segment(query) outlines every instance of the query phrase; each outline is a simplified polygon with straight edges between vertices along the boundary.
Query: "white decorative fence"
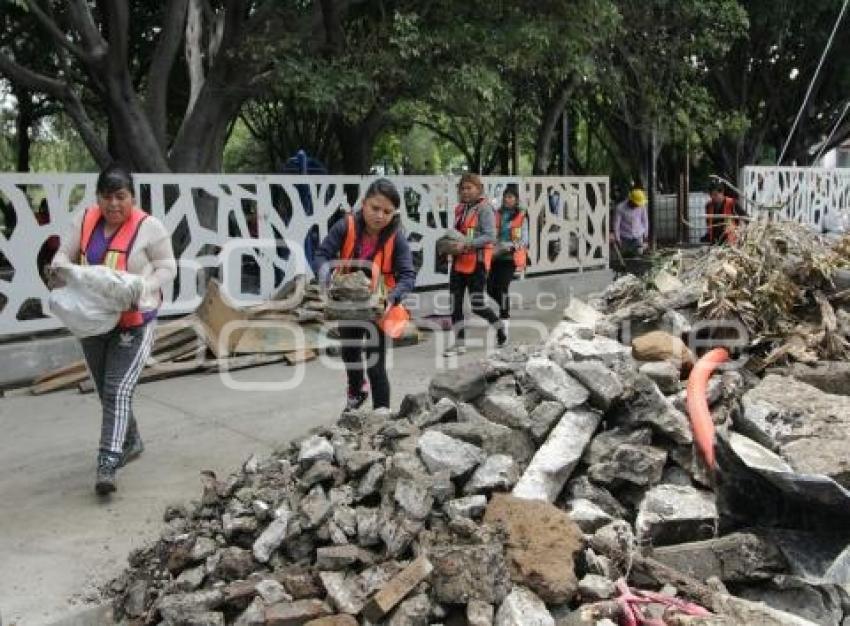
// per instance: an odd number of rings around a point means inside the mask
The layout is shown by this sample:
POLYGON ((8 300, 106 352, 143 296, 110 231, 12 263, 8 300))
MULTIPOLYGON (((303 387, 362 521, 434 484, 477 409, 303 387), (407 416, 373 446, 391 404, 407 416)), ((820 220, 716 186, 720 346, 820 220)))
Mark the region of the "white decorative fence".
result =
MULTIPOLYGON (((189 313, 200 303, 209 269, 216 272, 233 299, 254 301, 269 297, 298 273, 312 273, 306 259, 340 214, 357 206, 373 177, 343 176, 213 175, 140 174, 135 177, 137 204, 161 220, 172 234, 179 262, 178 280, 166 289, 163 314, 189 313)), ((95 174, 0 174, 0 198, 6 223, 0 245, 0 336, 58 328, 57 320, 45 315, 48 291, 38 274, 38 252, 51 235, 61 235, 68 227, 73 213, 95 202, 95 174), (40 224, 35 211, 46 202, 50 222, 40 224)), ((527 275, 608 268, 609 185, 607 177, 484 177, 487 196, 498 200, 506 184, 516 184, 530 217, 530 265, 527 275)), ((439 287, 448 281, 444 269, 438 268, 434 244, 450 222, 449 214, 456 201, 457 177, 404 176, 391 178, 403 194, 402 219, 419 271, 416 287, 439 287)))
POLYGON ((783 217, 823 230, 826 222, 839 211, 850 212, 850 168, 760 167, 745 167, 742 171, 743 191, 745 197, 751 202, 746 205, 747 212, 752 212, 754 207, 759 211, 775 210, 783 217))

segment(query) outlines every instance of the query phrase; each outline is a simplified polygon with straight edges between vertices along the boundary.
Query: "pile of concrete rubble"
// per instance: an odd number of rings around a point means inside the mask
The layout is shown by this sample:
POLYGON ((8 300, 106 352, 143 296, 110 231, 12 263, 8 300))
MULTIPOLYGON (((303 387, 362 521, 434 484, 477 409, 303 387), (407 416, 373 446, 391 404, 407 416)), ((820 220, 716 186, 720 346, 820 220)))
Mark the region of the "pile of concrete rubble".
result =
POLYGON ((678 337, 657 328, 680 320, 671 313, 631 347, 575 322, 560 323, 543 346, 511 346, 472 366, 437 373, 426 392, 405 397, 398 411, 345 412, 334 427, 320 430, 267 459, 250 458, 239 472, 222 478, 205 472, 199 501, 167 509, 160 541, 130 556, 130 568, 110 585, 117 616, 132 624, 274 626, 343 626, 361 624, 506 626, 627 624, 840 624, 850 613, 850 552, 845 529, 850 516, 848 457, 841 451, 850 433, 850 400, 776 373, 762 380, 731 369, 713 376, 707 391, 718 426, 719 472, 711 475, 694 452, 682 380, 692 358, 678 337))

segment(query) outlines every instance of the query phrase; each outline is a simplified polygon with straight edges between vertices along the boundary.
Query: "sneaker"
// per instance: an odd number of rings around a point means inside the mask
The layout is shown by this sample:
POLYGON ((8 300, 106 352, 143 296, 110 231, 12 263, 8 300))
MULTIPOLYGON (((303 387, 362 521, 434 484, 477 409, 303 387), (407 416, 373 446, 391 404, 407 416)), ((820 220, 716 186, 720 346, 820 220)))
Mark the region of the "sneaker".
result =
POLYGON ((137 430, 126 438, 121 458, 121 467, 136 459, 144 452, 144 445, 137 430))
POLYGON ((446 349, 443 353, 443 357, 451 357, 459 355, 466 353, 467 349, 465 345, 462 341, 459 341, 454 344, 446 349))
POLYGON ((497 343, 498 347, 502 347, 507 342, 508 338, 506 330, 506 325, 504 321, 499 321, 496 327, 496 333, 497 343))
POLYGON ((346 410, 355 410, 361 407, 368 397, 368 389, 365 383, 364 384, 359 391, 354 391, 349 388, 347 392, 346 410))
POLYGON ((122 455, 106 452, 101 452, 98 456, 98 464, 96 478, 95 490, 98 495, 104 496, 116 491, 116 473, 121 464, 122 455))

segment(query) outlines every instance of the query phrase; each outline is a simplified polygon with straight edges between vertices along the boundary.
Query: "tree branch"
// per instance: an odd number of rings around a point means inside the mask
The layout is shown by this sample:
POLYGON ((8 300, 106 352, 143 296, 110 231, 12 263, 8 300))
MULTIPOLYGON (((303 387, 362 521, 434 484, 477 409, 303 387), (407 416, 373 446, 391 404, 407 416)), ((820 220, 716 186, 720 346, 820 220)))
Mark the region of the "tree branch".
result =
POLYGON ((88 4, 85 0, 69 0, 68 5, 69 14, 76 28, 80 33, 89 54, 90 61, 100 61, 107 55, 108 45, 101 35, 95 23, 88 4))
POLYGON ((84 61, 88 58, 88 54, 69 40, 65 33, 61 30, 53 19, 45 13, 36 0, 27 0, 27 6, 43 27, 60 46, 74 55, 84 61))
POLYGON ((94 157, 102 167, 108 164, 111 160, 108 150, 96 131, 95 126, 87 114, 79 98, 66 83, 34 72, 16 63, 0 52, 0 73, 4 74, 14 83, 35 91, 45 93, 63 102, 66 111, 73 120, 82 139, 94 157))
POLYGON ((123 72, 128 67, 129 27, 129 8, 126 0, 110 0, 105 6, 107 17, 109 44, 110 53, 108 57, 111 66, 123 72))
POLYGON ((186 17, 188 0, 169 0, 165 11, 164 26, 153 54, 147 77, 146 111, 158 143, 165 150, 167 140, 166 136, 167 118, 167 92, 170 74, 174 64, 183 36, 183 27, 186 17))

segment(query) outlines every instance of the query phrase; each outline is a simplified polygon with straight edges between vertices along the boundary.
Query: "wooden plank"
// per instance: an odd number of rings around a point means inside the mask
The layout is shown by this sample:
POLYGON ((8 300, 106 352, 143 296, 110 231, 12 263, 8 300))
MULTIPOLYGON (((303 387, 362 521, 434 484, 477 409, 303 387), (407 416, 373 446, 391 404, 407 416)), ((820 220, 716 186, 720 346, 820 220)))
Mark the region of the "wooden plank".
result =
POLYGON ((285 353, 283 355, 286 361, 290 366, 298 363, 310 361, 316 359, 317 355, 316 351, 308 349, 285 353))
POLYGON ((212 372, 229 371, 270 364, 277 363, 285 360, 285 354, 248 354, 246 355, 236 356, 207 361, 206 370, 212 372))
POLYGON ((169 350, 154 354, 151 357, 159 363, 172 362, 191 355, 197 355, 200 351, 206 352, 207 347, 205 342, 195 339, 195 340, 176 347, 169 350))
POLYGON ((54 391, 72 387, 89 376, 88 370, 81 372, 73 372, 52 378, 42 383, 31 385, 30 392, 34 395, 40 395, 54 391))
POLYGON ((233 350, 233 354, 257 354, 295 352, 301 350, 318 350, 328 346, 330 342, 322 338, 320 334, 314 327, 289 323, 268 322, 264 323, 258 321, 245 331, 238 344, 233 350))
POLYGON ((33 381, 32 385, 38 385, 46 382, 52 379, 74 373, 87 372, 85 360, 79 360, 64 367, 49 371, 39 376, 33 381))

